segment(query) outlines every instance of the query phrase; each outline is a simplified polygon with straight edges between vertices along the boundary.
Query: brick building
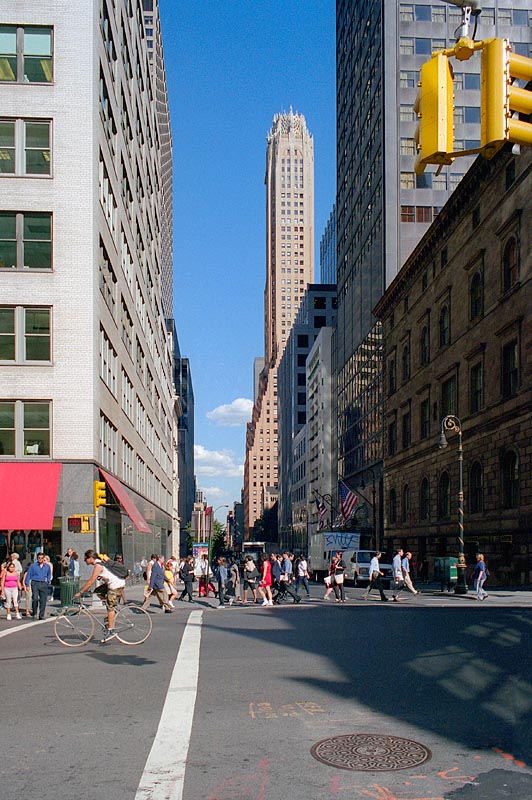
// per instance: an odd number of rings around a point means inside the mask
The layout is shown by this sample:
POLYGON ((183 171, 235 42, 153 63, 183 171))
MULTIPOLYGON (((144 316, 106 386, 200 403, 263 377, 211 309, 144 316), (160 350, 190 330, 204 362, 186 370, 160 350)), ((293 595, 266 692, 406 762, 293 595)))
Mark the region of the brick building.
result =
POLYGON ((385 416, 385 539, 388 547, 400 545, 412 551, 420 562, 426 558, 432 568, 434 556, 457 554, 458 512, 458 443, 456 434, 448 435, 449 447, 440 451, 438 444, 442 418, 451 413, 461 420, 464 454, 463 471, 466 562, 471 565, 476 552, 485 552, 493 582, 527 583, 531 580, 532 528, 532 306, 530 299, 532 268, 531 187, 532 150, 515 157, 505 148, 491 162, 478 158, 374 309, 384 326, 386 387, 385 416))

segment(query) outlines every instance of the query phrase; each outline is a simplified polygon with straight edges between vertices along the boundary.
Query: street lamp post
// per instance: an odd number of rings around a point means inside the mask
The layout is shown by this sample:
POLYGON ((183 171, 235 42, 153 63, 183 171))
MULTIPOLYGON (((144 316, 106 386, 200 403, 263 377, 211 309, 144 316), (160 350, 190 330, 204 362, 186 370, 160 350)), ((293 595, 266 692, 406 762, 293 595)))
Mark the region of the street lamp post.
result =
POLYGON ((453 415, 447 415, 442 420, 439 441, 439 445, 440 449, 445 449, 448 445, 446 433, 455 432, 458 434, 458 524, 459 528, 458 535, 458 548, 457 581, 455 588, 455 594, 467 594, 466 565, 464 549, 463 498, 464 500, 463 487, 463 455, 461 422, 459 418, 453 415))
POLYGON ((300 508, 299 517, 299 522, 305 522, 305 545, 301 549, 305 554, 308 558, 309 544, 309 522, 308 511, 306 507, 300 508))

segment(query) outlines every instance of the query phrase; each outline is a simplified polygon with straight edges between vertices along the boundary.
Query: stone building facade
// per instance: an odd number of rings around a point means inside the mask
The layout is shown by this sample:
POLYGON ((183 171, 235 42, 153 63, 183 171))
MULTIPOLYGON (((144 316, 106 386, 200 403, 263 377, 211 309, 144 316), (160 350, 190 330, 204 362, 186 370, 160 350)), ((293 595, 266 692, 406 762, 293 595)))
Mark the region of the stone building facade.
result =
POLYGON ((374 309, 385 330, 385 542, 390 549, 399 545, 412 551, 420 564, 425 558, 432 568, 434 557, 457 554, 458 516, 458 435, 450 433, 445 451, 438 448, 442 419, 449 414, 459 417, 463 436, 463 476, 466 561, 471 565, 477 552, 485 553, 493 582, 523 584, 532 579, 532 473, 532 305, 530 301, 532 266, 531 192, 532 150, 516 157, 506 148, 491 161, 478 158, 374 309))

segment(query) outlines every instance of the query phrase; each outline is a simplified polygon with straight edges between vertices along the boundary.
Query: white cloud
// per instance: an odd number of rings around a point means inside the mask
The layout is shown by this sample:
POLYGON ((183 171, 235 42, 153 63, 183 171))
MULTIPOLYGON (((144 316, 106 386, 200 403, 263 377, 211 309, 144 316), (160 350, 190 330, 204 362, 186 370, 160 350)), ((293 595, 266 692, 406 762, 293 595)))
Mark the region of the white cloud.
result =
POLYGON ((231 427, 241 426, 246 424, 250 420, 253 407, 253 400, 242 398, 237 398, 230 403, 221 405, 206 414, 207 418, 217 425, 231 427))
POLYGON ((206 499, 208 503, 212 504, 216 501, 221 501, 219 500, 227 501, 227 497, 228 495, 227 490, 215 486, 211 487, 201 486, 201 491, 203 492, 206 499))
POLYGON ((234 454, 230 451, 211 451, 200 445, 195 445, 194 450, 194 455, 195 471, 197 475, 211 477, 222 476, 226 478, 239 477, 243 476, 244 465, 235 463, 234 454))

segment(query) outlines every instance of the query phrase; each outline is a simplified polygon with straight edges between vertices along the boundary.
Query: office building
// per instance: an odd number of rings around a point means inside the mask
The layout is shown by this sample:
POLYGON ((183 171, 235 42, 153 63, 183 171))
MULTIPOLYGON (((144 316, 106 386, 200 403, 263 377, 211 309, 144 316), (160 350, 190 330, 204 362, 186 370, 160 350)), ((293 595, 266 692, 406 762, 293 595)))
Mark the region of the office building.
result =
POLYGON ((31 0, 23 4, 0 2, 0 110, 0 295, 3 301, 0 313, 0 472, 5 490, 0 501, 1 536, 25 558, 41 546, 52 555, 63 552, 71 544, 78 552, 95 545, 110 553, 122 551, 128 564, 165 547, 175 529, 173 487, 178 405, 173 385, 171 340, 165 321, 171 313, 171 147, 164 94, 164 67, 157 3, 149 4, 153 23, 151 39, 158 57, 150 59, 143 5, 137 0, 102 0, 69 7, 44 0, 31 0), (106 504, 94 514, 93 481, 105 482, 106 504))
POLYGON ((270 504, 277 493, 278 467, 277 370, 292 326, 308 284, 312 282, 314 269, 314 154, 312 137, 307 128, 304 116, 290 111, 275 116, 268 136, 266 160, 266 279, 264 295, 264 366, 259 376, 251 423, 247 424, 244 493, 245 532, 246 536, 264 511, 264 501, 270 504))

